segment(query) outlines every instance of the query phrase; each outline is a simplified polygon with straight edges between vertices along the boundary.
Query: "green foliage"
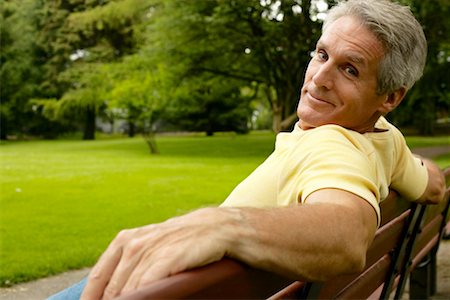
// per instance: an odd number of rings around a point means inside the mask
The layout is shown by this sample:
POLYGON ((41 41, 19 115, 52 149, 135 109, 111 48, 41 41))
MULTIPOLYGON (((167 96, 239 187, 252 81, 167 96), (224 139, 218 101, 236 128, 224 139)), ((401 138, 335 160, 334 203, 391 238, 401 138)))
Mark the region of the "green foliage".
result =
MULTIPOLYGON (((31 134, 54 136, 66 129, 83 128, 85 138, 94 138, 95 120, 100 117, 112 123, 117 118, 124 118, 135 131, 172 126, 208 131, 227 130, 247 131, 250 117, 255 116, 255 107, 263 108, 265 119, 272 115, 272 128, 276 131, 289 128, 296 119, 295 111, 304 72, 321 29, 321 18, 326 8, 317 6, 319 2, 332 5, 337 1, 264 0, 260 1, 186 0, 121 0, 21 1, 3 0, 1 10, 1 39, 2 44, 0 74, 2 81, 1 138, 5 139, 8 133, 31 134), (57 99, 57 108, 54 101, 39 102, 38 109, 33 109, 32 99, 57 99), (50 111, 56 112, 48 119, 50 111)), ((447 119, 450 108, 449 77, 446 73, 449 66, 450 49, 448 12, 450 5, 448 1, 398 0, 412 5, 413 11, 423 25, 429 42, 429 60, 423 78, 407 96, 404 104, 389 117, 400 126, 414 126, 424 133, 433 133, 436 118, 447 119)))
POLYGON ((137 47, 135 37, 136 27, 136 23, 146 22, 153 1, 145 0, 122 0, 120 1, 109 1, 102 5, 97 5, 91 8, 75 12, 69 15, 65 24, 67 31, 73 34, 79 48, 84 49, 88 49, 91 57, 95 57, 96 60, 103 59, 111 60, 132 52, 137 47))
POLYGON ((37 111, 46 118, 50 120, 56 120, 58 119, 57 114, 58 116, 59 104, 55 98, 49 98, 47 99, 31 99, 30 103, 33 107, 35 111, 37 111))
POLYGON ((69 77, 72 82, 73 87, 66 91, 66 92, 59 101, 59 106, 56 117, 60 119, 68 118, 76 116, 84 115, 86 109, 91 109, 98 112, 104 103, 108 88, 111 88, 111 84, 108 80, 108 75, 105 68, 102 64, 88 63, 80 63, 63 73, 62 73, 60 77, 69 77))
POLYGON ((170 74, 166 71, 166 66, 161 63, 151 63, 148 58, 140 53, 126 57, 122 62, 110 66, 110 72, 113 73, 112 77, 112 87, 108 92, 108 105, 107 114, 112 115, 113 117, 127 120, 129 128, 129 135, 134 136, 135 126, 142 133, 150 148, 151 153, 159 153, 153 136, 158 130, 158 124, 162 119, 170 102, 170 96, 172 88, 170 74))
POLYGON ((39 70, 34 67, 34 58, 33 53, 35 50, 34 38, 36 31, 29 16, 32 15, 35 7, 34 2, 30 0, 20 1, 20 6, 17 1, 3 1, 0 7, 0 36, 1 40, 0 63, 1 93, 0 120, 1 118, 1 139, 5 139, 8 131, 13 131, 20 132, 27 129, 35 120, 27 104, 27 99, 35 95, 39 84, 40 76, 39 70))
MULTIPOLYGON (((137 44, 134 33, 134 24, 139 22, 142 27, 150 1, 128 0, 121 1, 83 1, 39 2, 32 13, 35 29, 37 33, 34 57, 42 60, 36 62, 44 77, 40 81, 40 90, 31 97, 25 98, 24 102, 34 98, 58 98, 58 108, 54 107, 54 101, 46 102, 53 107, 39 111, 55 111, 52 120, 63 122, 70 120, 76 124, 81 121, 85 139, 94 139, 96 116, 103 113, 105 107, 105 91, 112 88, 103 72, 104 68, 102 64, 108 63, 134 51, 137 44)), ((41 106, 47 103, 40 101, 41 106)))
POLYGON ((115 68, 122 68, 122 72, 126 69, 126 75, 115 79, 113 86, 109 93, 110 100, 110 108, 117 108, 125 110, 126 114, 124 117, 145 123, 149 122, 149 128, 154 122, 154 115, 156 114, 166 106, 169 99, 168 94, 169 84, 170 80, 167 75, 164 65, 160 64, 152 70, 141 70, 133 68, 133 64, 129 63, 134 59, 140 60, 139 56, 134 56, 115 66, 115 68))
POLYGON ((428 44, 428 53, 427 62, 422 79, 417 83, 407 95, 403 103, 397 110, 393 112, 391 117, 398 125, 409 126, 414 126, 418 131, 418 133, 429 135, 435 133, 436 118, 448 118, 450 109, 450 78, 447 71, 450 67, 450 19, 447 17, 450 12, 450 2, 443 0, 430 1, 416 0, 405 0, 404 2, 410 5, 415 15, 423 26, 428 44))
POLYGON ((180 75, 177 76, 183 80, 189 77, 197 78, 191 82, 201 82, 202 78, 213 76, 231 79, 229 82, 240 87, 262 88, 265 93, 263 100, 267 101, 274 113, 274 128, 277 132, 282 126, 282 121, 294 114, 298 98, 299 86, 311 51, 320 31, 320 23, 312 20, 314 8, 309 1, 281 1, 279 7, 269 1, 203 1, 165 1, 163 7, 159 10, 154 26, 154 39, 161 52, 161 59, 179 67, 180 75))
POLYGON ((251 113, 250 108, 249 98, 242 95, 237 83, 224 79, 213 76, 203 76, 184 81, 182 85, 178 88, 176 96, 178 103, 171 106, 171 113, 170 118, 171 122, 182 127, 186 130, 195 131, 205 131, 209 136, 218 131, 234 131, 240 133, 247 133, 248 129, 249 117, 251 113))

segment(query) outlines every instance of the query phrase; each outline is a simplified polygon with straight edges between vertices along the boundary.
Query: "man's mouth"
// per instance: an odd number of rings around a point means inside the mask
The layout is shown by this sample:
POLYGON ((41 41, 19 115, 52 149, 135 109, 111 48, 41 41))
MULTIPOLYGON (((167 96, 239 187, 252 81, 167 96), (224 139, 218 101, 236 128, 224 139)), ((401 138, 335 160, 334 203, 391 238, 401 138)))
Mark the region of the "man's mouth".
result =
POLYGON ((332 102, 326 99, 325 99, 319 95, 314 93, 309 92, 311 91, 306 91, 306 96, 312 101, 315 103, 324 104, 326 104, 334 106, 336 105, 332 102))

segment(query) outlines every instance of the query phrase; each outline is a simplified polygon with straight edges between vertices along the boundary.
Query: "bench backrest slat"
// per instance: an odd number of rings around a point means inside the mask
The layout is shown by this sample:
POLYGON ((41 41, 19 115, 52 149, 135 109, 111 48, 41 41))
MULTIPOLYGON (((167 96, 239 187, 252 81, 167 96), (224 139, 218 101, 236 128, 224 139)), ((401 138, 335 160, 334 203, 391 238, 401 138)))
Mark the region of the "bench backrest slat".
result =
POLYGON ((293 282, 294 280, 285 278, 273 273, 248 267, 238 262, 231 259, 222 259, 222 260, 203 267, 181 273, 158 281, 133 293, 116 298, 119 299, 131 299, 135 300, 154 299, 218 299, 222 298, 233 299, 261 299, 269 297, 293 282))
MULTIPOLYGON (((366 257, 366 266, 363 272, 359 274, 340 276, 338 278, 330 280, 323 284, 320 292, 316 295, 303 295, 304 298, 313 299, 330 299, 334 298, 347 299, 360 299, 367 298, 385 282, 388 274, 392 273, 397 261, 401 261, 402 257, 402 249, 405 249, 408 238, 408 230, 411 231, 411 225, 413 221, 417 219, 417 215, 416 204, 404 200, 398 197, 389 197, 383 202, 383 207, 388 209, 382 211, 382 215, 383 225, 378 229, 373 242, 368 250, 366 257), (387 217, 384 215, 387 211, 387 217)), ((397 276, 394 272, 390 279, 389 288, 393 283, 397 276)), ((318 283, 312 283, 313 285, 318 283)))
MULTIPOLYGON (((398 285, 395 296, 396 299, 400 298, 403 293, 407 278, 409 277, 414 268, 428 256, 435 257, 438 250, 440 240, 444 231, 449 216, 450 202, 450 168, 447 168, 444 172, 447 187, 444 199, 437 205, 427 206, 423 205, 423 209, 426 210, 425 215, 420 225, 420 229, 414 245, 409 250, 410 254, 407 260, 398 285)), ((410 296, 420 296, 413 293, 410 296)), ((425 285, 433 283, 427 282, 425 285)))

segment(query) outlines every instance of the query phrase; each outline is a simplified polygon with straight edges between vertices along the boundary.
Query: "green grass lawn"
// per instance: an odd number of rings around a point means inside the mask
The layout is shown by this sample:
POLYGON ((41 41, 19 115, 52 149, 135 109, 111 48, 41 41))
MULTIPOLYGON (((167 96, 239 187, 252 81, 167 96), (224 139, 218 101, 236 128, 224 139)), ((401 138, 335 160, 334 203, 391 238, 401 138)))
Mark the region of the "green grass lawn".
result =
POLYGON ((101 252, 120 229, 158 222, 201 206, 215 205, 223 200, 236 184, 252 171, 272 151, 274 134, 253 134, 245 136, 225 135, 210 138, 204 137, 158 137, 161 155, 150 155, 144 140, 140 138, 91 141, 40 141, 7 143, 0 146, 0 208, 0 285, 7 285, 93 264, 101 252))
POLYGON ((449 145, 450 143, 450 136, 425 137, 421 136, 407 136, 406 138, 407 142, 410 147, 410 148, 423 147, 429 147, 445 145, 449 145))
MULTIPOLYGON (((196 136, 158 137, 161 155, 150 155, 144 141, 140 138, 123 138, 82 141, 67 140, 9 142, 0 144, 0 287, 73 269, 92 265, 119 230, 161 221, 199 207, 218 204, 224 199, 234 186, 250 173, 273 149, 274 135, 270 133, 254 133, 246 136, 222 135, 211 137, 196 136)), ((448 137, 443 139, 410 139, 413 146, 426 146, 448 143, 448 137)), ((450 155, 445 155, 437 159, 441 166, 450 165, 450 155)))

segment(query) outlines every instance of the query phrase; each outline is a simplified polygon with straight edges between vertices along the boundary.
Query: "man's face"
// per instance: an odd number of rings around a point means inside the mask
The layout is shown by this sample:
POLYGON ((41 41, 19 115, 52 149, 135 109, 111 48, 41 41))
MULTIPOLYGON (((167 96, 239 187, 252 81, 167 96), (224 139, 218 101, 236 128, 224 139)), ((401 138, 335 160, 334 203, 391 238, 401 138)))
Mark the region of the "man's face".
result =
POLYGON ((377 95, 376 91, 377 85, 377 78, 379 63, 383 55, 383 49, 382 45, 371 32, 361 25, 357 19, 350 17, 342 17, 331 24, 323 33, 316 46, 316 53, 308 65, 297 111, 300 120, 299 124, 302 129, 308 129, 327 124, 335 124, 361 132, 371 131, 375 122, 383 111, 383 103, 387 100, 387 95, 377 95))

